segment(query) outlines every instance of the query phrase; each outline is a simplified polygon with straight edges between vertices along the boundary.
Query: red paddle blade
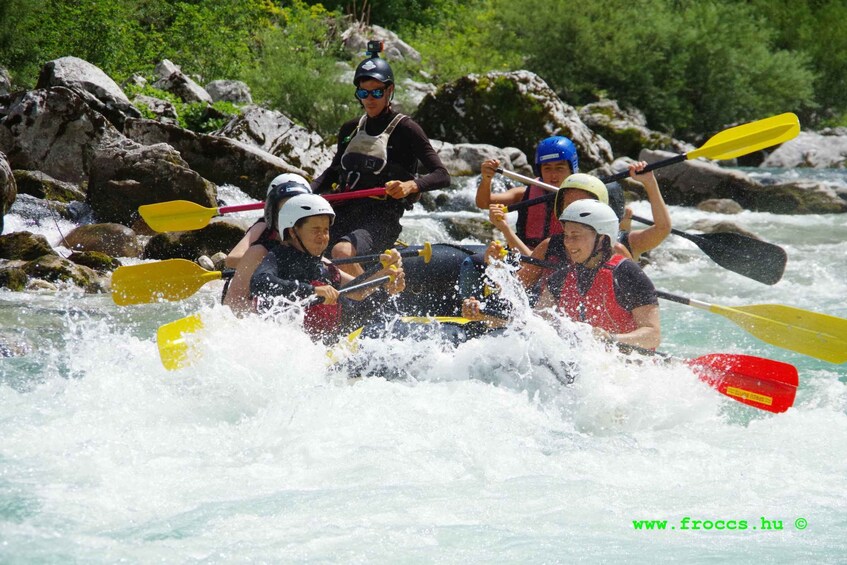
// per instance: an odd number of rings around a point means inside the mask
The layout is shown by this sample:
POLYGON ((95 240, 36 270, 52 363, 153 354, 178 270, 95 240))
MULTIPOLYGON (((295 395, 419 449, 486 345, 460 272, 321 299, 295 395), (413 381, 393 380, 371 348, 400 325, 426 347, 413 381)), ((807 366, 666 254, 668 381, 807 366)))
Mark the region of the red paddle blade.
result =
POLYGON ((793 405, 799 380, 797 369, 790 364, 753 356, 730 354, 710 354, 686 361, 702 380, 723 394, 739 402, 764 410, 776 413, 784 412, 793 405))

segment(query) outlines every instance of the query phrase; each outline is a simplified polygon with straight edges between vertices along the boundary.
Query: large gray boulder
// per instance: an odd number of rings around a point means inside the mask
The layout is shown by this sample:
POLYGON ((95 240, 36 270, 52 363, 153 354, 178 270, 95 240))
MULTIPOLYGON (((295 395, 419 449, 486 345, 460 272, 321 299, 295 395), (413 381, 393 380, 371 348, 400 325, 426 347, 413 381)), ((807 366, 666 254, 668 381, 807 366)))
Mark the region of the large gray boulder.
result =
POLYGON ((579 116, 586 125, 607 140, 611 145, 615 156, 637 156, 642 149, 653 149, 671 151, 678 153, 685 153, 695 148, 691 145, 674 139, 669 135, 648 129, 645 115, 637 109, 621 109, 617 102, 613 100, 602 100, 582 107, 579 111, 579 116))
POLYGON ((246 231, 242 228, 224 220, 222 221, 214 221, 199 231, 160 233, 151 238, 145 247, 143 255, 145 259, 159 259, 182 258, 192 260, 201 255, 211 256, 219 252, 228 253, 241 239, 246 231))
POLYGON ((160 78, 153 85, 154 87, 174 94, 185 102, 204 102, 210 104, 214 103, 208 92, 183 73, 180 68, 169 60, 165 59, 156 66, 154 71, 160 78))
POLYGON ((100 151, 92 164, 88 192, 88 202, 99 222, 113 222, 131 226, 137 218, 137 208, 142 205, 174 200, 189 200, 208 207, 216 205, 216 187, 189 167, 174 148, 166 144, 159 144, 147 146, 135 144, 131 147, 112 147, 100 151))
POLYGON ((831 136, 813 132, 802 132, 795 138, 781 145, 768 156, 760 166, 764 167, 789 168, 805 167, 822 168, 847 168, 847 135, 836 130, 831 136))
POLYGON ((14 203, 17 196, 17 188, 16 181, 11 168, 6 158, 4 153, 0 152, 0 234, 3 234, 4 220, 4 216, 14 203))
POLYGON ((82 97, 85 102, 95 110, 103 115, 114 125, 119 129, 123 128, 124 121, 129 117, 141 117, 140 113, 131 103, 120 87, 104 72, 94 65, 76 57, 67 56, 46 63, 41 71, 36 88, 41 89, 46 89, 57 86, 62 86, 72 90, 82 97))
POLYGON ((198 134, 178 127, 149 120, 128 120, 125 130, 130 138, 140 143, 148 145, 166 143, 175 148, 192 169, 218 185, 229 184, 237 186, 256 199, 264 200, 268 185, 275 176, 287 172, 307 175, 305 171, 288 163, 284 160, 252 145, 218 135, 198 134))
POLYGON ((205 89, 208 93, 214 102, 223 101, 241 105, 245 105, 252 104, 253 102, 249 86, 244 82, 236 80, 215 80, 206 85, 205 89))
MULTIPOLYGON (((822 213, 847 213, 847 201, 824 183, 802 182, 765 186, 738 170, 725 169, 705 160, 690 160, 655 170, 655 174, 666 202, 673 205, 694 206, 707 199, 732 199, 745 208, 758 211, 787 214, 822 213)), ((638 156, 649 163, 666 159, 675 155, 668 152, 645 150, 638 156)), ((621 183, 632 189, 638 190, 635 184, 625 180, 621 183)))
POLYGON ((41 171, 58 180, 79 183, 87 179, 91 163, 99 150, 104 147, 123 144, 127 139, 101 114, 93 110, 77 93, 63 86, 18 93, 12 97, 6 117, 0 121, 0 150, 5 152, 12 168, 41 171))
POLYGON ((415 118, 431 138, 454 143, 485 143, 500 147, 514 146, 534 158, 536 146, 542 139, 554 135, 568 136, 577 146, 581 170, 589 170, 612 162, 612 149, 608 142, 585 125, 574 108, 564 103, 540 77, 528 71, 507 72, 493 72, 483 75, 472 74, 440 87, 435 95, 428 95, 417 110, 415 118))
POLYGON ((432 145, 447 169, 451 176, 469 176, 479 174, 481 170, 481 162, 490 159, 498 159, 504 169, 515 171, 522 174, 531 175, 532 169, 528 162, 525 154, 517 148, 512 147, 500 148, 485 144, 452 144, 437 140, 431 140, 432 145))
POLYGON ((229 123, 214 134, 235 140, 258 148, 284 160, 292 166, 302 169, 312 176, 316 176, 324 171, 331 163, 334 153, 334 148, 327 146, 319 135, 296 124, 286 116, 280 112, 255 106, 249 106, 242 109, 242 115, 234 117, 229 123))
POLYGON ((381 56, 389 61, 408 60, 418 63, 422 60, 420 53, 402 40, 393 32, 377 25, 366 25, 356 22, 352 26, 346 29, 341 36, 344 49, 354 56, 364 58, 367 47, 367 41, 376 40, 383 42, 384 50, 381 56))

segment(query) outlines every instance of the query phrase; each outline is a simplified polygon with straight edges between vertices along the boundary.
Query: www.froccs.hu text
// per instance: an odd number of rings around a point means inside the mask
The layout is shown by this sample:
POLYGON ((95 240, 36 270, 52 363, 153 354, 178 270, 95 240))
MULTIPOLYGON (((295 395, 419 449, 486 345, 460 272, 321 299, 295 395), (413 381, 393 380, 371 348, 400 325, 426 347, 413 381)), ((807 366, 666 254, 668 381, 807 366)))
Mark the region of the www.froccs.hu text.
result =
MULTIPOLYGON (((691 530, 710 531, 775 530, 782 530, 786 529, 784 520, 761 517, 757 520, 737 519, 696 519, 686 516, 676 522, 665 520, 631 520, 634 530, 691 530)), ((794 529, 801 530, 806 529, 808 523, 805 518, 798 518, 793 521, 794 529)), ((791 523, 789 520, 789 528, 791 523)))

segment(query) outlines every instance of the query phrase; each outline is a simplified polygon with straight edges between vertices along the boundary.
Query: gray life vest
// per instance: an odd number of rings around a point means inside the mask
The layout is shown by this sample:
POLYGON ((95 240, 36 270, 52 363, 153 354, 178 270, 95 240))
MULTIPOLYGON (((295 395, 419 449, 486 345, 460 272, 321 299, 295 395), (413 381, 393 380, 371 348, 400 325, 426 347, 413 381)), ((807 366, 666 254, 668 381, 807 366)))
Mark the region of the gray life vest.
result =
POLYGON ((388 148, 388 139, 401 120, 407 116, 398 113, 381 134, 375 136, 369 135, 365 129, 367 115, 362 116, 357 126, 355 134, 347 146, 340 162, 342 170, 342 191, 355 190, 361 181, 365 180, 362 188, 369 188, 389 179, 380 179, 381 173, 390 173, 386 169, 388 162, 387 152, 388 148))

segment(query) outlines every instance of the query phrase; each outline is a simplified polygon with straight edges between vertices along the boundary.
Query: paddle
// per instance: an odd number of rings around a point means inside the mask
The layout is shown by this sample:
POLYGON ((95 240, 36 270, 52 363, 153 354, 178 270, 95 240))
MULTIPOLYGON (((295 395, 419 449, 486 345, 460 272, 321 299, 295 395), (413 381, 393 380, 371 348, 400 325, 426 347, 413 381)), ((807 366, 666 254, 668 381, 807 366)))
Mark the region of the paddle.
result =
MULTIPOLYGON (((263 210, 265 202, 260 202, 214 208, 205 207, 193 202, 181 200, 172 201, 139 206, 139 213, 151 229, 159 232, 199 230, 209 224, 210 220, 214 217, 230 213, 254 210, 263 210)), ((321 195, 327 200, 331 202, 385 195, 385 187, 378 187, 364 190, 333 194, 321 195)))
POLYGON ((797 369, 790 364, 754 356, 735 354, 711 354, 684 361, 697 373, 700 379, 719 392, 737 401, 750 406, 775 413, 782 413, 793 405, 799 381, 797 369))
MULTIPOLYGON (((380 254, 373 254, 371 255, 354 256, 347 258, 335 259, 331 261, 335 265, 376 262, 380 260, 380 254)), ((432 255, 432 245, 427 241, 420 250, 409 250, 400 252, 401 257, 406 258, 419 256, 424 258, 424 263, 428 264, 430 262, 432 255)))
MULTIPOLYGON (((657 296, 663 299, 707 310, 728 318, 757 338, 772 345, 836 364, 847 362, 847 319, 841 318, 784 305, 770 304, 730 307, 715 305, 671 294, 657 289, 657 296)), ((547 269, 563 269, 568 267, 561 264, 521 255, 521 261, 547 269)))
MULTIPOLYGON (((168 259, 160 262, 118 267, 112 275, 111 287, 113 301, 120 306, 155 302, 161 300, 178 301, 190 297, 208 282, 224 278, 229 278, 234 274, 234 270, 228 269, 223 271, 208 271, 191 261, 183 259, 168 259)), ((415 251, 410 250, 401 252, 402 257, 422 256, 425 263, 429 263, 432 253, 431 243, 426 242, 421 250, 415 251)), ((334 261, 333 264, 379 262, 379 255, 367 255, 334 261)))
MULTIPOLYGON (((697 149, 663 160, 648 164, 641 172, 647 172, 688 160, 702 157, 714 160, 725 160, 744 155, 791 140, 800 132, 799 120, 794 113, 785 113, 779 115, 730 128, 713 136, 697 149)), ((559 191, 557 187, 498 167, 497 172, 519 181, 541 187, 552 192, 559 191)), ((551 194, 508 206, 508 211, 514 211, 552 199, 551 194)), ((624 179, 629 177, 629 171, 622 171, 600 179, 606 184, 624 179)))
MULTIPOLYGON (((162 363, 166 370, 170 371, 178 369, 190 364, 196 358, 197 353, 185 339, 185 335, 195 332, 204 327, 199 315, 195 314, 163 325, 157 331, 157 345, 162 363)), ((381 285, 391 279, 390 274, 382 277, 356 285, 346 287, 339 290, 340 295, 381 285)), ((303 303, 304 308, 322 303, 323 298, 319 296, 312 296, 303 303)))
MULTIPOLYGON (((670 232, 693 242, 718 265, 754 280, 770 285, 777 283, 782 277, 786 266, 787 256, 785 250, 776 245, 736 233, 713 233, 697 235, 674 229, 670 232)), ((644 224, 653 225, 652 221, 633 215, 632 219, 644 224)))
POLYGON ((763 341, 772 345, 836 364, 847 362, 847 320, 829 315, 777 304, 766 304, 730 307, 711 304, 675 295, 662 291, 657 291, 658 296, 664 299, 699 308, 721 315, 731 320, 752 335, 763 341))
POLYGON ((207 271, 192 261, 184 259, 171 259, 159 262, 117 267, 112 276, 111 285, 113 302, 120 306, 155 302, 163 299, 174 301, 190 297, 208 282, 220 279, 235 272, 231 270, 221 271, 207 271))

